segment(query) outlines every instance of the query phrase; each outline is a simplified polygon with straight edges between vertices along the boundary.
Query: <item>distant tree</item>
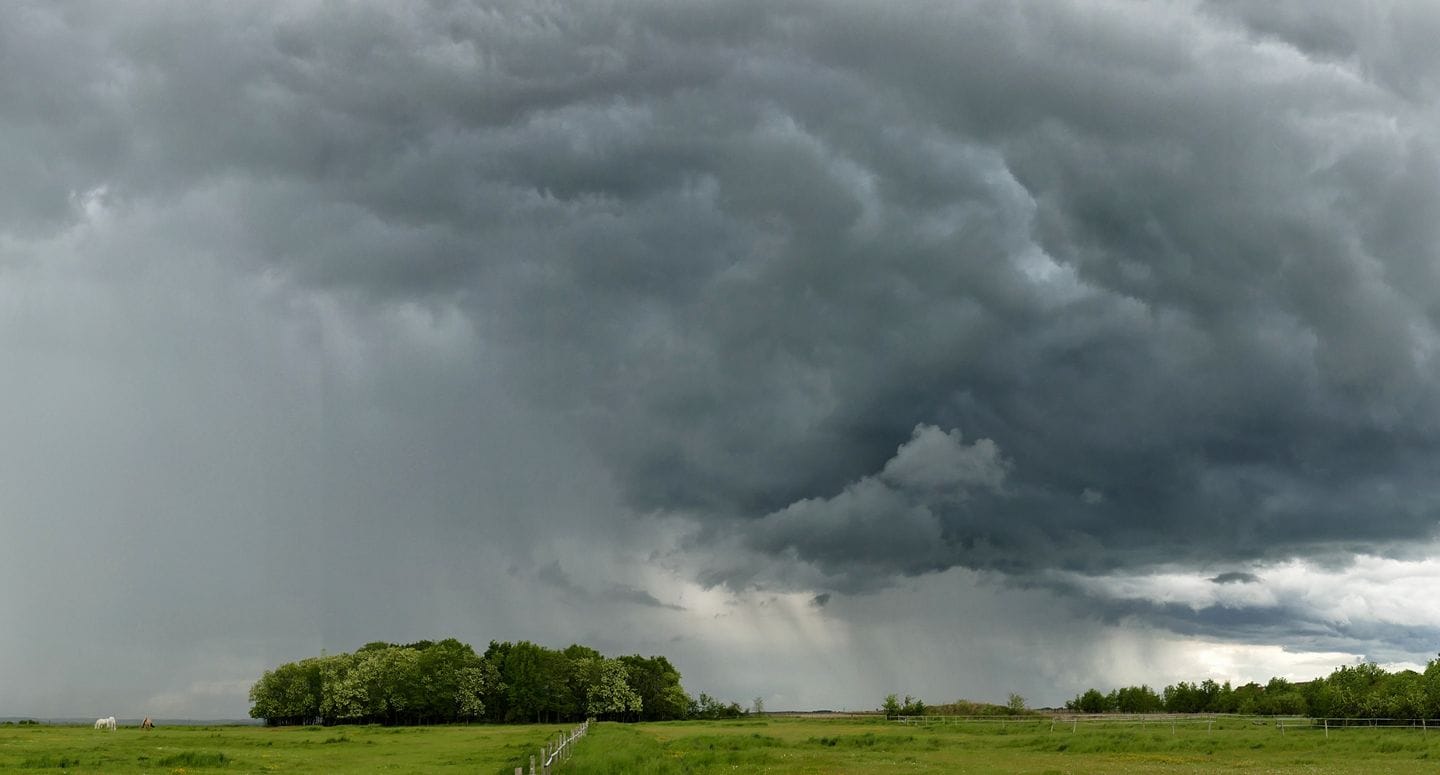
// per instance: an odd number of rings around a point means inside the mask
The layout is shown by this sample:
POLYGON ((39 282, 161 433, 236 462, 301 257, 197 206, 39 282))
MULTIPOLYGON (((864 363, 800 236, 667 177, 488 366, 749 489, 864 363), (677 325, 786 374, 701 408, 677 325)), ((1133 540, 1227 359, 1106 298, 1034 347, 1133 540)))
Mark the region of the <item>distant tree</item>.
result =
POLYGON ((359 658, 353 654, 338 654, 320 658, 321 688, 320 712, 325 724, 356 722, 364 720, 367 714, 367 688, 361 677, 361 672, 358 668, 359 658))
POLYGON ((1423 695, 1422 718, 1440 718, 1440 657, 1428 662, 1425 670, 1420 679, 1421 691, 1423 695))
POLYGON ((460 721, 469 721, 484 718, 486 709, 483 699, 490 694, 493 686, 499 682, 499 674, 495 667, 487 662, 479 661, 475 665, 462 668, 457 675, 455 701, 460 721))
POLYGON ((1026 705, 1025 698, 1018 693, 1012 692, 1008 695, 1006 707, 1011 714, 1017 715, 1025 713, 1026 709, 1026 705))
POLYGON ((500 667, 502 679, 506 687, 508 698, 508 710, 507 721, 525 721, 532 720, 538 723, 547 709, 547 679, 542 661, 543 648, 527 641, 521 641, 510 648, 504 662, 500 667))
POLYGON ((640 713, 643 707, 642 697, 633 690, 627 682, 627 669, 624 663, 615 659, 606 659, 599 662, 599 677, 588 689, 586 700, 586 711, 589 715, 602 719, 608 718, 619 719, 629 718, 640 713))
POLYGON ((1113 705, 1118 712, 1136 714, 1157 712, 1163 708, 1163 702, 1160 696, 1147 685, 1120 688, 1115 691, 1113 705))
POLYGON ((468 644, 449 638, 398 645, 382 641, 369 642, 354 652, 300 660, 265 671, 251 688, 251 715, 272 725, 357 723, 412 724, 494 721, 564 721, 592 715, 612 719, 677 719, 702 710, 712 718, 738 717, 746 712, 738 703, 722 703, 707 696, 702 704, 694 702, 681 686, 679 673, 664 656, 607 658, 591 648, 574 643, 561 652, 526 641, 515 643, 492 641, 482 657, 468 644))
POLYGON ((496 670, 496 680, 487 689, 482 699, 485 706, 486 719, 493 722, 501 722, 511 720, 512 716, 509 705, 510 689, 505 677, 504 668, 513 645, 508 642, 498 642, 492 640, 481 659, 496 670))
MULTIPOLYGON (((436 642, 424 641, 404 646, 416 654, 417 687, 415 712, 423 722, 446 723, 462 720, 461 699, 461 677, 464 671, 478 668, 482 661, 472 647, 453 638, 449 638, 436 642)), ((483 706, 483 697, 477 699, 483 706)))
POLYGON ((686 718, 694 702, 678 682, 666 687, 654 701, 652 705, 643 706, 643 712, 659 719, 669 720, 686 718))
POLYGON ((727 704, 702 692, 691 714, 693 718, 702 719, 723 719, 738 718, 744 715, 744 710, 738 703, 734 702, 727 704))
POLYGON ((641 699, 642 709, 640 718, 647 721, 680 719, 686 716, 690 700, 681 686, 681 675, 665 656, 642 657, 638 655, 617 657, 625 666, 629 685, 641 699))
POLYGON ((358 653, 356 668, 360 673, 359 679, 366 688, 367 717, 389 724, 399 723, 403 714, 418 716, 415 711, 418 704, 418 652, 400 647, 367 648, 358 653))
POLYGON ((881 709, 888 719, 889 718, 901 715, 901 705, 896 694, 892 693, 885 696, 881 709))
POLYGON ((1233 712, 1249 715, 1258 713, 1259 704, 1265 689, 1257 683, 1249 682, 1234 689, 1232 694, 1234 703, 1233 712))
POLYGON ((1205 711, 1206 695, 1200 686, 1187 682, 1182 681, 1174 685, 1168 686, 1163 690, 1163 701, 1165 711, 1173 713, 1196 713, 1205 711))
POLYGON ((763 697, 758 696, 754 698, 752 705, 752 713, 756 715, 764 715, 764 704, 763 697))
POLYGON ((298 662, 282 664, 273 671, 266 671, 251 689, 250 697, 253 704, 250 713, 253 718, 263 718, 270 725, 291 725, 317 723, 321 718, 322 678, 319 659, 309 659, 298 662))
POLYGON ((1091 688, 1078 697, 1075 704, 1078 711, 1085 713, 1103 713, 1111 710, 1109 699, 1097 689, 1091 688))

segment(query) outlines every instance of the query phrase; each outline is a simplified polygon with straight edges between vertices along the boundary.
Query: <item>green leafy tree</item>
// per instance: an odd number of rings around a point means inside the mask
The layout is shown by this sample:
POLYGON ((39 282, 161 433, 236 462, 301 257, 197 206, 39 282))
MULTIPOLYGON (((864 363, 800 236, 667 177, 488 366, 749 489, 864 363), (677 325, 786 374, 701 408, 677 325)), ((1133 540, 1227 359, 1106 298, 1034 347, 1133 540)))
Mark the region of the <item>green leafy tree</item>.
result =
POLYGON ((502 722, 514 718, 509 706, 510 688, 505 676, 506 664, 514 644, 507 642, 498 642, 492 640, 482 658, 485 663, 495 668, 497 677, 496 681, 488 687, 483 699, 486 709, 486 718, 491 721, 502 722))
POLYGON ((1111 710, 1109 698, 1097 689, 1092 688, 1087 690, 1077 698, 1075 703, 1076 709, 1084 713, 1103 713, 1111 710))
POLYGON ((423 640, 401 645, 375 640, 350 653, 300 660, 265 671, 251 688, 251 715, 272 724, 352 723, 415 724, 482 720, 501 721, 573 720, 589 714, 624 720, 682 718, 702 708, 710 717, 727 718, 744 714, 738 703, 694 702, 681 686, 679 674, 665 657, 628 656, 610 660, 592 648, 575 644, 560 652, 526 641, 515 643, 492 641, 483 656, 454 638, 423 640))
POLYGON ((680 719, 686 717, 689 698, 681 686, 681 675, 665 656, 642 657, 637 654, 617 658, 626 667, 628 684, 642 700, 641 720, 650 721, 680 719))
POLYGON ((509 649, 501 669, 502 680, 506 687, 508 711, 506 720, 533 720, 538 723, 547 709, 548 690, 543 661, 543 648, 527 641, 521 641, 509 649))
POLYGON ((315 723, 321 719, 321 673, 318 659, 309 659, 298 662, 282 664, 274 670, 266 672, 251 690, 252 709, 250 714, 255 718, 264 718, 270 725, 287 725, 315 723))
POLYGON ((437 642, 424 641, 404 647, 416 653, 416 674, 419 682, 415 710, 424 722, 452 722, 460 720, 462 715, 460 704, 461 691, 460 682, 464 670, 477 668, 481 663, 481 659, 470 646, 451 637, 437 642))
POLYGON ((376 649, 366 649, 359 652, 356 668, 360 673, 359 678, 366 688, 367 714, 371 719, 377 719, 387 724, 395 724, 402 718, 402 714, 413 713, 418 703, 418 651, 399 647, 388 647, 376 649))
POLYGON ((703 692, 700 695, 692 716, 699 719, 727 719, 738 718, 744 715, 744 711, 737 702, 727 704, 703 692))
POLYGON ((586 701, 586 710, 589 715, 602 719, 623 719, 638 715, 644 706, 641 696, 631 688, 628 682, 628 673, 626 665, 619 660, 608 659, 599 662, 598 679, 588 687, 586 701))
POLYGON ((364 720, 367 714, 367 689, 357 668, 358 658, 355 654, 339 654, 320 658, 321 688, 320 712, 325 724, 350 723, 364 720))
POLYGON ((1158 712, 1163 709, 1163 702, 1160 696, 1147 685, 1126 687, 1116 690, 1114 700, 1114 706, 1117 711, 1123 713, 1137 714, 1158 712))
POLYGON ((478 661, 475 665, 462 668, 457 676, 455 702, 460 720, 467 721, 483 718, 485 714, 484 698, 490 694, 492 688, 499 680, 499 674, 494 666, 484 661, 478 661))

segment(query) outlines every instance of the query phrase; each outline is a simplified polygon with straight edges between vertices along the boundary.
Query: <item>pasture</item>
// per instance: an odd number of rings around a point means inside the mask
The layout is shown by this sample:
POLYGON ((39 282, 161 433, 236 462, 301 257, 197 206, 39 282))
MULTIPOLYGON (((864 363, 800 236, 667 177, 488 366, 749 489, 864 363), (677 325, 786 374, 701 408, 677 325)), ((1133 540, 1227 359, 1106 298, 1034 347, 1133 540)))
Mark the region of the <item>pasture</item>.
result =
MULTIPOLYGON (((732 721, 597 724, 561 772, 567 775, 623 775, 631 773, 903 773, 1270 773, 1431 773, 1440 768, 1440 732, 1415 729, 1357 728, 1338 730, 1287 729, 1283 735, 1269 722, 1230 717, 1217 720, 1211 728, 1203 723, 1084 723, 1051 727, 1049 717, 1021 723, 976 722, 939 725, 902 725, 877 719, 768 718, 732 721)), ((289 728, 231 727, 165 727, 146 733, 132 726, 109 732, 76 726, 0 726, 0 772, 40 772, 193 775, 204 773, 494 773, 506 775, 566 725, 486 726, 389 727, 357 726, 289 728)))
POLYGON ((1050 717, 1022 723, 979 722, 908 726, 876 719, 771 719, 730 722, 600 725, 582 746, 567 774, 759 772, 869 775, 873 773, 1029 773, 1040 775, 1071 773, 1377 773, 1434 773, 1440 763, 1440 733, 1412 729, 1358 728, 1333 731, 1290 729, 1283 735, 1270 722, 1231 717, 1218 719, 1211 728, 1203 723, 1156 724, 1082 722, 1074 727, 1057 724, 1052 731, 1050 717))
POLYGON ((293 773, 297 775, 330 775, 334 773, 476 773, 513 775, 514 766, 568 725, 384 727, 376 726, 296 727, 217 726, 199 727, 162 726, 146 732, 131 724, 111 733, 86 726, 16 726, 0 725, 0 772, 69 773, 73 775, 199 775, 203 773, 293 773))

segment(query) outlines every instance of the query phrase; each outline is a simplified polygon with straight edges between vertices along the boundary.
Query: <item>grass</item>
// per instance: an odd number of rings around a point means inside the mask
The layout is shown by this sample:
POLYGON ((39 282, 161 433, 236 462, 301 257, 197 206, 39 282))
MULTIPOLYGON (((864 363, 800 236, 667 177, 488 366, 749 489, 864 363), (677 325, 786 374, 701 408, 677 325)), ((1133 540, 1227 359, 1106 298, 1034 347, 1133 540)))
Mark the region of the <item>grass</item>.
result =
MULTIPOLYGON (((775 717, 742 721, 596 725, 560 773, 566 775, 753 773, 845 774, 902 773, 1030 773, 1034 775, 1081 773, 1431 773, 1440 761, 1440 732, 1378 728, 1330 730, 1289 729, 1283 736, 1274 726, 1231 718, 1217 720, 1212 731, 1203 724, 1080 724, 1051 726, 1049 719, 1017 724, 977 722, 949 725, 901 725, 876 719, 795 719, 775 717)), ((169 727, 147 732, 125 727, 112 734, 89 727, 0 726, 0 772, 97 774, 200 775, 207 773, 489 773, 508 775, 565 725, 388 728, 365 726, 266 729, 257 727, 169 727)))
POLYGON ((566 725, 486 726, 453 726, 386 728, 375 726, 265 728, 249 726, 163 727, 149 732, 126 726, 112 732, 95 730, 87 726, 0 726, 0 773, 65 773, 73 775, 201 775, 208 773, 291 773, 305 775, 340 773, 475 773, 509 775, 566 725))
POLYGON ((1440 732, 1400 729, 1356 729, 1324 731, 1289 729, 1283 736, 1270 724, 1257 726, 1244 719, 1221 719, 1210 730, 1203 724, 1100 725, 1082 722, 1074 732, 1068 724, 1052 729, 1049 719, 1022 724, 903 725, 876 720, 776 718, 735 723, 695 722, 628 725, 600 724, 580 748, 564 775, 619 775, 623 773, 688 774, 750 772, 831 774, 852 773, 1030 773, 1040 775, 1079 773, 1433 773, 1440 758, 1440 732))

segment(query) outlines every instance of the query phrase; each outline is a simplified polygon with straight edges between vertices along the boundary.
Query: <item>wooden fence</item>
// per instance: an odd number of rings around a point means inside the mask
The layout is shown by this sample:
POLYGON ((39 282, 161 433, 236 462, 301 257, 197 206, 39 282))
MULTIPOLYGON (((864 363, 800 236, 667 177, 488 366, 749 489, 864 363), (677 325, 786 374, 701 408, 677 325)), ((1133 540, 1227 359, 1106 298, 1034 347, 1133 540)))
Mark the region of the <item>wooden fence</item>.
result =
POLYGON ((1384 718, 1334 718, 1284 717, 1276 719, 1276 725, 1282 736, 1287 728, 1323 728, 1327 739, 1332 729, 1340 730, 1350 728, 1420 729, 1423 733, 1428 733, 1430 719, 1384 718))
MULTIPOLYGON (((570 759, 576 742, 588 733, 592 719, 588 719, 568 733, 558 733, 555 739, 542 746, 539 752, 539 766, 537 770, 537 756, 531 755, 529 763, 529 775, 550 775, 558 768, 559 764, 570 759)), ((514 775, 526 775, 524 766, 516 766, 514 775)))

